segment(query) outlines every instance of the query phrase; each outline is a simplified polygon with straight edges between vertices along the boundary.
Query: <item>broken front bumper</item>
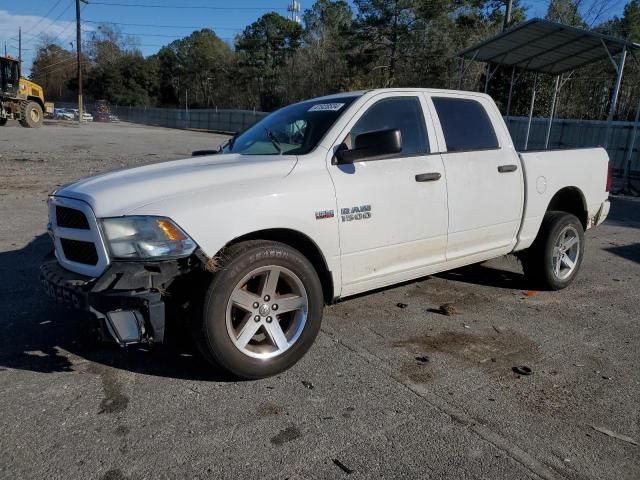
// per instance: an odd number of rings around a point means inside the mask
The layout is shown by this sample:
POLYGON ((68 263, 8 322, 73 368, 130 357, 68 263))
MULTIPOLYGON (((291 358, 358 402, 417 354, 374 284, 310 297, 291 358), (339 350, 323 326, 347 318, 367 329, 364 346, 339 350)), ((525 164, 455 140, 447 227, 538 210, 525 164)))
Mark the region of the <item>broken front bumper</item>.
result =
POLYGON ((138 262, 113 262, 99 278, 92 278, 71 272, 61 267, 54 256, 50 254, 40 266, 40 280, 47 294, 52 298, 68 307, 92 313, 100 322, 103 332, 108 332, 117 343, 123 346, 130 344, 144 342, 163 342, 165 330, 165 304, 161 293, 177 277, 189 272, 192 268, 188 259, 150 263, 138 262))

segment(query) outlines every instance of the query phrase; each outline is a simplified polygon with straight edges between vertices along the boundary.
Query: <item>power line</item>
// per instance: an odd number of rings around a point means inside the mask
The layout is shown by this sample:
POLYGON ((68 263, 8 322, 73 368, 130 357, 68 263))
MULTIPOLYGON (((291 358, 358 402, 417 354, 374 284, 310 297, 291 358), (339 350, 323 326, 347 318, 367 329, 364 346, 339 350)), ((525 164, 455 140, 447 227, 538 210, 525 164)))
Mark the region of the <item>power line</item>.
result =
MULTIPOLYGON (((74 26, 74 23, 70 22, 69 23, 69 24, 55 36, 53 40, 51 40, 51 43, 57 42, 61 35, 65 33, 70 27, 74 26)), ((71 36, 75 35, 75 32, 72 32, 71 35, 67 35, 64 40, 64 41, 59 42, 61 43, 65 42, 69 40, 71 36)), ((88 4, 83 4, 80 11, 83 12, 87 5, 88 4)))
POLYGON ((185 9, 218 10, 216 11, 225 10, 241 10, 264 11, 287 10, 287 8, 279 7, 217 7, 197 5, 174 5, 140 4, 114 3, 100 2, 93 2, 92 0, 91 5, 110 6, 119 6, 126 7, 147 8, 170 9, 185 9))
POLYGON ((160 28, 183 29, 204 29, 208 28, 214 30, 230 30, 235 31, 244 30, 245 27, 224 27, 202 26, 192 26, 170 25, 145 24, 127 23, 104 21, 84 20, 83 23, 102 24, 107 24, 123 26, 147 27, 160 28))
MULTIPOLYGON (((38 71, 41 71, 50 69, 50 68, 63 63, 71 65, 71 64, 76 62, 76 58, 72 57, 70 57, 47 65, 42 67, 38 68, 38 71)), ((32 66, 32 71, 33 69, 33 64, 32 66)), ((82 60, 85 61, 87 60, 82 60)))
MULTIPOLYGON (((156 34, 150 34, 134 32, 130 32, 122 31, 121 34, 126 35, 132 36, 149 37, 155 37, 180 39, 185 38, 185 35, 178 35, 156 34)), ((219 39, 226 40, 235 40, 231 37, 218 37, 219 39)), ((96 30, 83 30, 84 33, 96 33, 96 30)))
MULTIPOLYGON (((74 0, 71 0, 67 7, 54 19, 53 20, 48 26, 40 31, 40 34, 57 22, 74 4, 74 0)), ((40 37, 32 34, 32 39, 24 43, 31 43, 35 41, 40 37)), ((56 38, 60 36, 62 33, 61 31, 56 38)), ((64 29, 68 28, 68 26, 64 29)))
POLYGON ((40 20, 33 26, 28 30, 31 31, 37 26, 46 18, 47 18, 60 3, 63 0, 57 0, 55 4, 53 6, 47 13, 47 14, 40 18, 40 20))

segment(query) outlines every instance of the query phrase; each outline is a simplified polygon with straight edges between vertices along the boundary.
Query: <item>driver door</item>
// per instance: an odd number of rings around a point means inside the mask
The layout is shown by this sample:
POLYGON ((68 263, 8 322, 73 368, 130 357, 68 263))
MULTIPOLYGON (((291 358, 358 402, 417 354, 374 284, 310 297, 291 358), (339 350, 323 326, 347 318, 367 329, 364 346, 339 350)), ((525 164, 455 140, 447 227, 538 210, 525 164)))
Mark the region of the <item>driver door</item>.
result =
POLYGON ((425 100, 418 93, 402 92, 390 92, 375 96, 361 108, 343 132, 336 145, 343 143, 350 149, 359 134, 380 130, 399 129, 402 137, 402 152, 386 157, 338 165, 334 157, 328 166, 336 190, 341 252, 343 296, 422 276, 429 266, 445 261, 448 222, 446 181, 441 156, 437 154, 437 146, 429 142, 431 138, 435 143, 435 135, 425 100))

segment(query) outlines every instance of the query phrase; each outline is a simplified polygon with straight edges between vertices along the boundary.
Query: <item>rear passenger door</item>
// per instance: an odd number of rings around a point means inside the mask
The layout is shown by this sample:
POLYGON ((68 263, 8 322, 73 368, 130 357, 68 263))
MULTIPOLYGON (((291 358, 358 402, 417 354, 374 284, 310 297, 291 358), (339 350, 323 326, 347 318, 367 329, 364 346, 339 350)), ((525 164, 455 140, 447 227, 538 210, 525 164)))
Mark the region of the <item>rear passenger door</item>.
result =
POLYGON ((476 255, 478 259, 509 252, 514 244, 521 219, 523 203, 523 184, 520 163, 499 113, 488 97, 444 93, 429 95, 440 127, 438 133, 445 148, 441 153, 447 180, 449 220, 446 256, 448 261, 476 255))
POLYGON ((444 262, 447 229, 446 186, 442 162, 436 146, 431 144, 429 137, 435 135, 429 113, 424 111, 427 103, 421 93, 389 92, 374 96, 358 111, 340 135, 334 148, 342 143, 351 148, 355 138, 362 133, 391 129, 401 130, 403 152, 374 160, 365 160, 350 164, 338 165, 329 159, 328 166, 336 191, 339 222, 343 284, 343 296, 409 279, 420 274, 420 269, 432 264, 444 262))

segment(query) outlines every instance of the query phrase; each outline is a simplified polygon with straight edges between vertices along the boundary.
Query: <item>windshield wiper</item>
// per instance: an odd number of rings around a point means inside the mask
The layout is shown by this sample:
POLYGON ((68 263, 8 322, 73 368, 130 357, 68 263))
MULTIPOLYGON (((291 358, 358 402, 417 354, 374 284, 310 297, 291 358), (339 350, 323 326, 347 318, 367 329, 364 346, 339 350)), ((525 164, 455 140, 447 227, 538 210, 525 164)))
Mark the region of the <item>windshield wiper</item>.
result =
POLYGON ((238 135, 239 134, 234 134, 232 137, 225 142, 219 145, 218 149, 218 153, 223 153, 224 149, 224 148, 229 147, 229 149, 232 149, 235 141, 238 135))
POLYGON ((277 138, 273 133, 273 132, 266 127, 264 129, 269 139, 280 155, 282 155, 283 151, 280 143, 277 138))

